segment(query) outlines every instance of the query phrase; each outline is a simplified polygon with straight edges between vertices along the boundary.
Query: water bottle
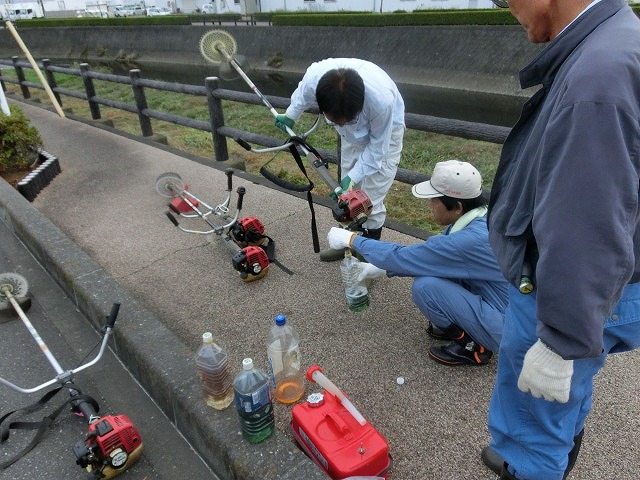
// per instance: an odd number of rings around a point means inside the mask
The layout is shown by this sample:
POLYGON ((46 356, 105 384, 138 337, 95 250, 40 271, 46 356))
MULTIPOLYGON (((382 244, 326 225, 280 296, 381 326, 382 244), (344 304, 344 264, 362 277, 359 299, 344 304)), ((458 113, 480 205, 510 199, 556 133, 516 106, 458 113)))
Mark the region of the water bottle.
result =
POLYGON ((224 409, 232 403, 233 397, 232 377, 229 367, 227 353, 219 345, 214 342, 212 333, 206 331, 202 337, 202 344, 196 355, 195 360, 202 387, 204 399, 208 405, 218 410, 224 409))
POLYGON ((275 316, 275 324, 270 331, 267 342, 267 351, 270 377, 275 399, 280 402, 286 404, 294 403, 304 395, 304 374, 301 370, 301 361, 299 345, 299 336, 293 327, 286 323, 285 315, 280 314, 275 316))
POLYGON ((262 370, 255 368, 251 358, 245 358, 242 363, 243 370, 234 378, 233 386, 236 408, 238 412, 242 433, 250 443, 259 443, 271 435, 274 428, 274 416, 269 378, 262 370))
POLYGON ((358 276, 361 270, 361 266, 360 262, 356 257, 352 255, 350 250, 346 249, 344 258, 340 266, 345 292, 346 302, 349 309, 356 312, 360 312, 369 307, 369 299, 368 290, 366 284, 358 280, 358 276))

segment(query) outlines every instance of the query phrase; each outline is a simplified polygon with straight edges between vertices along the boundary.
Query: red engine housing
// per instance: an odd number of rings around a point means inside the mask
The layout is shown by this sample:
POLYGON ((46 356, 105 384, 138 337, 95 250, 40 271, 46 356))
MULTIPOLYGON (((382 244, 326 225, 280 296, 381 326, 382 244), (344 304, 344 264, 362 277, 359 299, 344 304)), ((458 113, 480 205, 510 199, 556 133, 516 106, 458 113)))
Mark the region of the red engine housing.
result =
POLYGON ((373 206, 371 201, 367 194, 362 190, 352 190, 339 195, 337 205, 332 208, 334 218, 341 223, 354 223, 357 225, 362 225, 371 213, 373 206))
POLYGON ((232 258, 232 263, 235 269, 240 272, 241 277, 246 283, 260 278, 268 273, 269 259, 266 252, 262 247, 250 245, 238 251, 232 258))
POLYGON ((114 451, 120 448, 128 455, 132 454, 138 447, 142 445, 142 439, 138 431, 131 421, 126 415, 122 415, 102 417, 100 420, 89 425, 89 432, 88 437, 93 437, 101 453, 103 458, 109 458, 114 451))
POLYGON ((249 245, 259 245, 264 242, 265 238, 264 234, 265 230, 263 223, 256 217, 250 216, 238 219, 234 225, 231 232, 236 243, 242 247, 249 245))

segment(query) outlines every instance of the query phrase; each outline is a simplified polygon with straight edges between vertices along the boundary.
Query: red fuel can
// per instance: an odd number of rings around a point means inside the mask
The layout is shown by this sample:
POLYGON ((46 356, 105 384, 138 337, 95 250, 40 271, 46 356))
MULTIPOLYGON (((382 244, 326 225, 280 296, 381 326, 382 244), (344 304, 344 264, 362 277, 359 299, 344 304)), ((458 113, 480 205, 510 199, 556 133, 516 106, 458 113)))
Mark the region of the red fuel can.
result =
POLYGON ((332 480, 340 480, 353 476, 378 476, 387 478, 391 464, 387 440, 369 423, 360 424, 332 393, 325 392, 311 394, 305 402, 295 405, 292 411, 292 419, 290 427, 299 445, 323 470, 332 480))

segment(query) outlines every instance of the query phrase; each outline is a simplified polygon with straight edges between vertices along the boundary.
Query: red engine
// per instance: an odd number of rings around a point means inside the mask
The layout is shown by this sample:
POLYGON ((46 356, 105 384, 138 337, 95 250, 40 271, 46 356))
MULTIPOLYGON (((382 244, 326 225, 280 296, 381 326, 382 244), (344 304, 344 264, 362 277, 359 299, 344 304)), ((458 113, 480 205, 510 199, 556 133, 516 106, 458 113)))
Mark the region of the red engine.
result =
POLYGON ((341 223, 347 223, 351 226, 357 226, 363 224, 371 213, 373 207, 371 201, 366 193, 361 190, 352 190, 339 195, 337 204, 332 210, 334 218, 341 223))
POLYGON ((258 246, 249 245, 238 251, 232 258, 232 262, 235 269, 240 272, 240 276, 246 283, 261 278, 268 273, 269 259, 264 249, 258 246))
POLYGON ((76 463, 88 471, 95 479, 109 479, 125 470, 137 460, 142 451, 143 443, 140 434, 129 418, 125 415, 106 416, 89 425, 89 431, 84 441, 77 442, 73 449, 77 459, 76 463))
POLYGON ((263 223, 256 217, 251 216, 238 219, 231 229, 231 233, 235 241, 239 246, 244 247, 248 245, 259 245, 263 243, 266 237, 264 235, 265 229, 263 223))

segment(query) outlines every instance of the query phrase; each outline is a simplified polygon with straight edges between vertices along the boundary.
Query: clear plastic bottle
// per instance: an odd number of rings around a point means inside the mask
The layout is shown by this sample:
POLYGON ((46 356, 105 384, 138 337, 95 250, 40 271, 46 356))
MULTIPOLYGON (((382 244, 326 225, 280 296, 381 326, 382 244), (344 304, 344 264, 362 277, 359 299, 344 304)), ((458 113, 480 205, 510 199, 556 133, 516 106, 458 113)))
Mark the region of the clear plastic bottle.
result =
POLYGON ((221 346, 214 342, 212 333, 206 331, 201 338, 203 342, 196 355, 195 360, 203 392, 203 396, 207 404, 215 409, 220 410, 224 409, 232 403, 233 397, 232 378, 228 362, 228 356, 225 350, 221 346))
POLYGON ((299 337, 296 331, 291 325, 286 323, 286 317, 282 314, 277 314, 274 319, 275 324, 271 329, 267 341, 267 351, 271 383, 275 399, 280 402, 286 404, 294 403, 303 396, 305 388, 304 384, 305 376, 301 368, 301 360, 299 344, 299 337))
POLYGON ((245 358, 242 363, 243 370, 234 378, 233 386, 236 408, 238 412, 242 431, 246 439, 252 443, 259 443, 271 435, 274 428, 274 415, 269 377, 261 370, 254 367, 252 358, 245 358))
POLYGON ((346 249, 344 258, 340 266, 345 292, 346 302, 349 309, 356 312, 360 312, 369 307, 369 299, 368 290, 366 284, 358 280, 358 276, 361 270, 361 266, 360 262, 356 257, 352 255, 350 250, 346 249))

